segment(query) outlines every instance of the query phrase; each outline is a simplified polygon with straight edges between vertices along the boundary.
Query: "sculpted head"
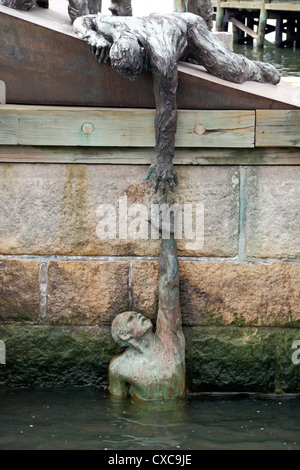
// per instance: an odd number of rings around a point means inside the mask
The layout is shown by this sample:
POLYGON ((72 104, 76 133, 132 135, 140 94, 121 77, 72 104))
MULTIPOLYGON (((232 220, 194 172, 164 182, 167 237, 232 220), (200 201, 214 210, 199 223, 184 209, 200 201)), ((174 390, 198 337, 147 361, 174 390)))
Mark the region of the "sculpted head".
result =
POLYGON ((128 311, 117 315, 113 321, 112 326, 112 336, 115 342, 122 346, 128 346, 131 344, 131 340, 138 340, 142 338, 147 332, 152 331, 153 326, 151 320, 148 319, 141 314, 132 311, 128 311))
POLYGON ((126 33, 121 34, 119 38, 115 40, 110 50, 110 59, 112 68, 116 70, 120 74, 131 80, 136 80, 141 72, 142 72, 145 58, 145 53, 144 49, 140 44, 134 34, 126 33))

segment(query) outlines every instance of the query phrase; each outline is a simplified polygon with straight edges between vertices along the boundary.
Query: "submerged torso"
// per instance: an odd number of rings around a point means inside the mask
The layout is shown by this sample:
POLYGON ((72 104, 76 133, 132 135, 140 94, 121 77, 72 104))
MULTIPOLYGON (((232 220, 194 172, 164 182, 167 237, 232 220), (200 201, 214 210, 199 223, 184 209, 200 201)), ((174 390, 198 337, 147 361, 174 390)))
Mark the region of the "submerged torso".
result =
POLYGON ((163 343, 162 343, 156 335, 153 343, 149 346, 149 350, 145 353, 141 353, 129 347, 123 354, 115 358, 111 361, 110 368, 112 373, 119 376, 119 380, 123 382, 128 388, 128 393, 133 399, 144 401, 164 400, 179 399, 183 398, 185 390, 185 347, 183 334, 181 332, 163 343))

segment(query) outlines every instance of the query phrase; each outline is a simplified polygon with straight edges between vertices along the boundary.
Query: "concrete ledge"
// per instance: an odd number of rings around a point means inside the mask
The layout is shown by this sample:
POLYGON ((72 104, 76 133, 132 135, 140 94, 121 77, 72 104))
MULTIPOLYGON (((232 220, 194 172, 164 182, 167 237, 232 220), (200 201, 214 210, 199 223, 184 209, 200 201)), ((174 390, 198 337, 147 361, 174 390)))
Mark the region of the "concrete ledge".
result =
POLYGON ((232 51, 233 47, 233 33, 227 32, 220 32, 214 31, 214 35, 220 40, 222 40, 232 51))

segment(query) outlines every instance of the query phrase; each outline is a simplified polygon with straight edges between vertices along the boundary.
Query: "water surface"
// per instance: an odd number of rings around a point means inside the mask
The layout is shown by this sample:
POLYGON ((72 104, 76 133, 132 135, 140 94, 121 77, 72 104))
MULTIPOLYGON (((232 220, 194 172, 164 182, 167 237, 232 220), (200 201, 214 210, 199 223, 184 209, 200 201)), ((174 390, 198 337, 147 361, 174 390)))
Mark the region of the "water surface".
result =
POLYGON ((244 44, 234 44, 234 51, 237 53, 242 54, 252 60, 258 60, 264 62, 270 63, 278 69, 282 76, 289 76, 300 77, 300 48, 296 49, 290 48, 281 48, 275 47, 271 45, 267 45, 263 48, 257 48, 255 44, 253 46, 244 44))
POLYGON ((256 449, 295 449, 300 450, 300 397, 292 395, 284 397, 279 396, 237 395, 204 395, 188 398, 184 407, 177 411, 148 411, 137 408, 126 401, 113 401, 106 392, 90 387, 76 388, 54 388, 33 390, 27 389, 17 389, 0 391, 0 449, 13 450, 24 449, 28 450, 63 449, 90 450, 153 450, 256 449))

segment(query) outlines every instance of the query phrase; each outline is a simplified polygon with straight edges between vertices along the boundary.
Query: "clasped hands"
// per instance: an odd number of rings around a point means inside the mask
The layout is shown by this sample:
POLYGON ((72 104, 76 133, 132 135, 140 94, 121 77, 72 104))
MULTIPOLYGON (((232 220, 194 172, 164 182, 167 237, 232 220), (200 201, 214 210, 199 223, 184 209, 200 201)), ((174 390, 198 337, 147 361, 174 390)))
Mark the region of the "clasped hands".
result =
POLYGON ((161 185, 161 189, 162 195, 165 195, 167 186, 169 186, 170 191, 173 192, 174 190, 174 184, 177 185, 178 181, 177 174, 172 162, 165 159, 163 160, 158 158, 156 163, 150 166, 145 180, 149 180, 152 174, 154 174, 154 193, 156 194, 158 190, 160 183, 161 185))

